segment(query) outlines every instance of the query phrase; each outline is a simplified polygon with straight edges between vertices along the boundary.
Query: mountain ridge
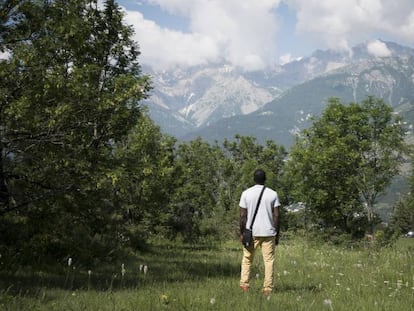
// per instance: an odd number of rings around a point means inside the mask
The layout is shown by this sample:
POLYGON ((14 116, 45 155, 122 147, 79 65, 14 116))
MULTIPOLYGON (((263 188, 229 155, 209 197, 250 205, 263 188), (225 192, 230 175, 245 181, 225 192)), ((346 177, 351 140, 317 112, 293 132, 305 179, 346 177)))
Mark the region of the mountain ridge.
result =
POLYGON ((394 107, 414 100, 414 50, 394 43, 382 41, 390 53, 389 57, 374 57, 369 53, 366 42, 353 47, 352 53, 317 50, 309 56, 284 65, 260 72, 243 72, 236 68, 225 64, 218 64, 184 70, 160 73, 152 72, 155 91, 148 102, 150 115, 163 131, 182 140, 188 140, 198 136, 210 141, 221 141, 225 138, 232 139, 235 134, 254 136, 260 141, 271 139, 290 146, 299 131, 309 124, 309 116, 318 115, 326 104, 329 97, 340 97, 344 102, 359 101, 369 94, 380 97, 394 107))

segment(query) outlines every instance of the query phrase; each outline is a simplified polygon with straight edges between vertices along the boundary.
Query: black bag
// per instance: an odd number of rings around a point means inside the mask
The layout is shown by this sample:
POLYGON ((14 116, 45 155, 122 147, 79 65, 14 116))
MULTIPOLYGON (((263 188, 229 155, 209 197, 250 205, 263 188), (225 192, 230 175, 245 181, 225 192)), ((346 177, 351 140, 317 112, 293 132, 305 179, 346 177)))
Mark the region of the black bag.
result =
POLYGON ((253 244, 253 240, 252 231, 249 229, 245 229, 243 233, 242 243, 244 246, 244 247, 248 248, 253 244))
POLYGON ((265 186, 263 186, 262 190, 259 197, 253 217, 252 221, 250 225, 250 228, 246 228, 243 232, 242 244, 247 248, 253 246, 253 239, 252 230, 253 224, 255 220, 262 196, 265 189, 265 186))

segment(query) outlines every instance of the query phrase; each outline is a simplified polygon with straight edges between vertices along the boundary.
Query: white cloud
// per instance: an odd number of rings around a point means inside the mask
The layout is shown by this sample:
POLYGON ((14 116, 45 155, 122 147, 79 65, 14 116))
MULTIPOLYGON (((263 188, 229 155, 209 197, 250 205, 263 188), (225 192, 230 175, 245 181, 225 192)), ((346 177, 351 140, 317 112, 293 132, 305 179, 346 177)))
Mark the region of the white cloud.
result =
POLYGON ((369 39, 379 33, 390 36, 403 43, 414 44, 414 1, 410 0, 401 0, 397 1, 381 0, 284 0, 291 8, 296 11, 297 21, 296 29, 298 33, 309 35, 315 40, 321 41, 329 47, 339 49, 349 49, 350 45, 369 39))
POLYGON ((127 23, 133 25, 136 31, 136 39, 140 45, 142 61, 154 65, 163 66, 168 65, 196 65, 221 59, 248 70, 255 70, 262 69, 275 62, 276 46, 276 36, 278 28, 277 17, 274 9, 279 5, 280 0, 263 0, 259 1, 251 0, 201 0, 197 1, 189 0, 149 0, 148 2, 158 5, 163 9, 171 14, 177 14, 187 18, 189 22, 189 33, 185 33, 161 28, 153 22, 144 19, 143 15, 138 12, 128 11, 126 19, 127 23))
MULTIPOLYGON (((136 31, 136 39, 141 48, 141 59, 143 63, 164 68, 168 66, 184 66, 205 64, 211 61, 223 60, 247 70, 259 70, 275 64, 278 60, 285 63, 293 59, 291 55, 304 54, 303 50, 298 51, 303 39, 314 46, 350 51, 350 47, 364 41, 380 38, 410 45, 414 45, 414 0, 408 0, 272 0, 123 0, 155 5, 172 15, 186 18, 189 28, 182 32, 161 27, 153 22, 145 19, 141 13, 134 11, 127 11, 127 23, 133 25, 136 31), (289 44, 296 44, 290 50, 284 45, 284 52, 280 53, 276 44, 278 31, 286 31, 281 14, 280 3, 286 4, 296 17, 296 34, 292 34, 289 44)), ((385 48, 371 42, 370 53, 377 55, 388 55, 385 48)))
POLYGON ((140 58, 144 63, 149 64, 155 67, 164 69, 173 66, 188 66, 204 64, 208 61, 217 59, 219 56, 217 44, 212 39, 205 35, 198 33, 188 34, 163 28, 151 21, 145 20, 142 14, 138 12, 133 12, 129 11, 125 17, 126 23, 134 26, 135 32, 135 39, 140 46, 141 54, 140 58))
POLYGON ((379 57, 386 57, 391 56, 392 52, 390 51, 385 43, 378 40, 376 40, 368 42, 367 47, 367 49, 368 53, 374 56, 379 57))

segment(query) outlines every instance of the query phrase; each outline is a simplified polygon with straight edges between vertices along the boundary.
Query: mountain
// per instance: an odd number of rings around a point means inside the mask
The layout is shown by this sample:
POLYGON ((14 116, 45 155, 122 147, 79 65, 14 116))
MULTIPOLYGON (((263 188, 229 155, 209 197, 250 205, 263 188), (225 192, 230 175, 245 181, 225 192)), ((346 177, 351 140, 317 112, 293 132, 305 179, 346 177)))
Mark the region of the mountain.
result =
POLYGON ((290 63, 259 72, 244 72, 237 68, 224 64, 218 64, 159 72, 152 71, 150 67, 142 69, 152 77, 154 89, 146 104, 153 120, 160 126, 163 131, 180 139, 187 140, 199 136, 211 142, 234 138, 235 134, 256 136, 260 142, 270 139, 287 146, 293 142, 295 134, 310 124, 309 117, 320 114, 326 104, 329 97, 340 97, 344 102, 361 101, 367 94, 383 98, 394 107, 414 101, 413 87, 414 67, 414 50, 391 42, 382 42, 389 53, 389 57, 374 57, 365 43, 355 46, 351 51, 343 52, 317 50, 310 57, 299 59, 290 63))
POLYGON ((265 73, 253 75, 245 74, 236 68, 223 64, 204 67, 197 67, 186 70, 175 69, 170 71, 156 72, 144 67, 145 72, 151 76, 154 89, 149 99, 144 103, 148 106, 151 117, 164 131, 174 136, 182 136, 193 130, 226 117, 243 114, 247 114, 255 111, 282 93, 282 89, 275 86, 271 83, 265 82, 270 79, 265 73))
MULTIPOLYGON (((330 97, 338 97, 345 103, 362 101, 366 96, 371 95, 382 98, 397 111, 411 108, 414 101, 414 50, 403 50, 411 53, 401 53, 394 56, 383 58, 363 58, 331 70, 303 83, 297 85, 285 91, 282 95, 250 114, 231 117, 209 125, 187 135, 184 139, 189 139, 200 136, 209 141, 221 141, 225 138, 232 139, 235 133, 252 136, 263 142, 270 139, 281 145, 289 146, 293 143, 295 135, 310 125, 310 117, 320 115, 330 97)), ((403 115, 410 124, 414 122, 408 113, 403 115)))

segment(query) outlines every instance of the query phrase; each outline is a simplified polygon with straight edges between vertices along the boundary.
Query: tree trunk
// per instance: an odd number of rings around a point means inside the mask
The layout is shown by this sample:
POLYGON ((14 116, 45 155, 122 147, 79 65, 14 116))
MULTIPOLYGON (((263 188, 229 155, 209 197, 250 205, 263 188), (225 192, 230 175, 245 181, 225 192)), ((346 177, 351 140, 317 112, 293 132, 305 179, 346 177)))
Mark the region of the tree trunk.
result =
POLYGON ((369 200, 367 200, 366 205, 367 215, 369 228, 368 226, 368 234, 373 235, 374 233, 374 214, 373 203, 369 200))
POLYGON ((1 143, 1 136, 0 139, 0 206, 3 210, 7 208, 9 203, 9 190, 8 190, 6 177, 4 173, 4 159, 3 146, 1 143))

